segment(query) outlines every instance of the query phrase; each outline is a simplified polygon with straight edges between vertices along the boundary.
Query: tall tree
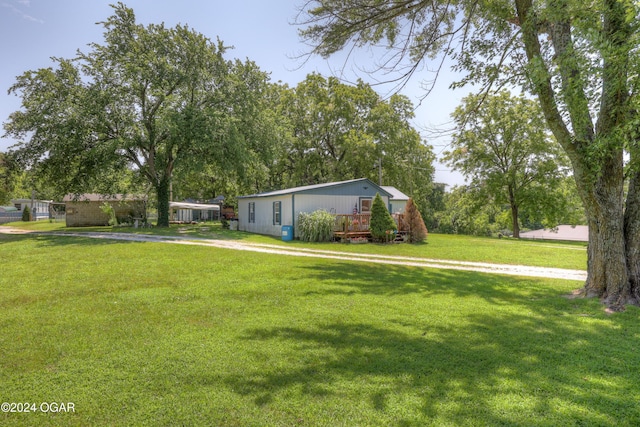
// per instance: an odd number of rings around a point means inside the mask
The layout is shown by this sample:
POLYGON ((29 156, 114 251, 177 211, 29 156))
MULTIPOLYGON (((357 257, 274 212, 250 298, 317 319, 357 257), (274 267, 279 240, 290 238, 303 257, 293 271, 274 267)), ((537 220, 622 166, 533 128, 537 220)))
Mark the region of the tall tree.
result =
POLYGON ((452 150, 445 152, 444 160, 453 168, 462 172, 470 181, 472 185, 484 187, 493 193, 493 198, 499 203, 506 202, 510 206, 513 236, 518 239, 520 234, 519 210, 524 205, 553 206, 555 203, 543 203, 543 199, 548 199, 554 196, 563 197, 555 191, 566 172, 565 160, 559 147, 547 130, 543 115, 537 103, 522 96, 514 97, 505 91, 497 95, 487 97, 480 106, 481 96, 471 95, 465 98, 462 103, 452 114, 457 129, 452 138, 452 150), (541 188, 548 191, 537 191, 541 188))
POLYGON ((326 78, 317 74, 312 74, 294 88, 283 92, 280 110, 290 129, 290 135, 282 150, 279 164, 273 171, 287 180, 286 185, 301 185, 365 177, 377 182, 381 179, 384 185, 394 185, 408 192, 412 189, 419 193, 422 188, 429 188, 432 181, 434 156, 430 147, 425 144, 410 122, 413 117, 413 105, 405 96, 395 95, 384 101, 370 86, 361 81, 356 85, 344 84, 334 77, 326 78))
POLYGON ((583 291, 584 295, 601 297, 612 309, 620 309, 626 304, 640 302, 640 148, 637 132, 640 78, 636 72, 629 72, 640 64, 638 45, 640 34, 640 3, 630 0, 594 0, 588 4, 574 0, 535 1, 531 0, 501 0, 483 3, 467 0, 453 2, 441 0, 396 0, 388 2, 373 0, 318 0, 307 2, 302 36, 314 46, 313 52, 327 56, 352 43, 357 46, 387 41, 391 52, 382 63, 403 71, 408 79, 419 69, 425 58, 451 57, 457 70, 468 73, 460 84, 472 82, 486 89, 506 84, 524 86, 537 96, 549 128, 570 159, 579 195, 585 208, 589 227, 588 276, 583 291), (625 148, 629 154, 629 170, 625 171, 625 148), (625 178, 629 189, 624 198, 625 178))
POLYGON ((173 182, 173 193, 175 198, 187 198, 208 199, 224 194, 228 203, 233 203, 235 196, 260 192, 269 189, 282 187, 279 183, 283 178, 275 170, 288 130, 286 123, 278 116, 279 95, 283 89, 281 84, 269 83, 267 74, 259 70, 253 62, 242 63, 236 60, 230 76, 232 91, 232 99, 229 94, 226 102, 233 107, 231 121, 236 154, 225 161, 221 161, 226 153, 222 149, 218 154, 218 161, 192 162, 177 168, 173 182))
POLYGON ((174 171, 180 167, 196 167, 213 160, 223 167, 229 167, 241 157, 246 144, 242 137, 235 114, 239 110, 250 108, 242 97, 241 75, 246 69, 240 69, 234 78, 234 65, 222 57, 226 50, 221 41, 215 43, 186 26, 167 28, 162 24, 141 25, 136 23, 134 11, 119 3, 114 8, 115 13, 101 24, 105 27, 104 44, 92 43, 88 53, 79 52, 74 60, 56 59, 59 68, 25 72, 10 90, 22 96, 22 110, 13 113, 5 127, 7 134, 20 140, 16 154, 27 164, 40 164, 44 172, 55 178, 61 187, 76 193, 92 190, 112 191, 122 171, 132 168, 156 191, 158 208, 158 225, 167 227, 169 220, 169 188, 174 171))

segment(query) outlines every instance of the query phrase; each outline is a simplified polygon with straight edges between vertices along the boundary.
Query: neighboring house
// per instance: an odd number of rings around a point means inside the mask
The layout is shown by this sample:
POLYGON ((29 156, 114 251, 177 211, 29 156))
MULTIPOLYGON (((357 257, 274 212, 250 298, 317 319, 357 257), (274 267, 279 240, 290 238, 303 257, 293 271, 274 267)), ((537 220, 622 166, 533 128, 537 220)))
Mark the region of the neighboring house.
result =
POLYGON ((220 204, 205 203, 197 203, 191 200, 187 200, 184 202, 170 202, 170 208, 172 212, 172 221, 187 223, 202 221, 211 221, 220 218, 220 204))
POLYGON ((370 213, 373 199, 378 192, 388 207, 391 193, 368 179, 362 178, 353 180, 298 187, 238 197, 238 230, 276 236, 281 236, 282 226, 292 226, 294 231, 298 216, 302 212, 310 213, 322 209, 334 214, 370 213))
POLYGON ((409 200, 409 196, 408 196, 396 188, 392 186, 381 186, 384 190, 391 194, 389 201, 389 211, 393 214, 403 214, 405 210, 406 204, 409 200))
POLYGON ((65 196, 63 200, 66 205, 66 227, 99 226, 108 225, 109 219, 109 215, 100 208, 105 203, 110 204, 114 209, 116 217, 119 221, 132 221, 136 219, 146 219, 146 201, 143 197, 118 195, 111 196, 95 194, 84 194, 77 197, 70 195, 65 196))
POLYGON ((50 219, 50 206, 52 201, 47 200, 25 199, 14 199, 10 201, 18 211, 22 213, 25 207, 29 207, 32 213, 32 219, 37 220, 50 219))
POLYGON ((575 226, 567 225, 560 225, 553 229, 544 229, 525 232, 520 232, 520 238, 527 239, 561 240, 566 241, 581 241, 588 242, 589 235, 588 226, 582 225, 575 226))

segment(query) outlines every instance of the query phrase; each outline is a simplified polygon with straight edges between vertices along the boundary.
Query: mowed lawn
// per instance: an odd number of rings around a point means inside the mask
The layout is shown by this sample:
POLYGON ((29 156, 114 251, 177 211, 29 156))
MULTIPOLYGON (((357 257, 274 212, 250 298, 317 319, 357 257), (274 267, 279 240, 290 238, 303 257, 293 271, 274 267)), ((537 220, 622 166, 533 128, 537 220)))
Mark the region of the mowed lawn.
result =
POLYGON ((129 243, 60 236, 0 236, 0 402, 72 402, 74 413, 0 413, 0 425, 103 425, 342 426, 577 425, 632 426, 640 424, 640 311, 632 306, 622 313, 607 315, 598 301, 566 298, 581 283, 283 256, 158 243, 129 243))
POLYGON ((220 223, 205 223, 193 225, 173 225, 169 228, 140 229, 116 227, 66 228, 63 223, 51 223, 44 221, 36 222, 16 222, 8 225, 33 231, 78 232, 84 231, 171 235, 187 238, 229 239, 252 243, 281 245, 290 248, 307 248, 336 251, 348 253, 362 253, 383 255, 493 263, 586 270, 586 242, 561 242, 487 238, 458 235, 430 234, 426 244, 380 244, 308 243, 297 241, 283 242, 280 238, 237 231, 222 230, 220 223))

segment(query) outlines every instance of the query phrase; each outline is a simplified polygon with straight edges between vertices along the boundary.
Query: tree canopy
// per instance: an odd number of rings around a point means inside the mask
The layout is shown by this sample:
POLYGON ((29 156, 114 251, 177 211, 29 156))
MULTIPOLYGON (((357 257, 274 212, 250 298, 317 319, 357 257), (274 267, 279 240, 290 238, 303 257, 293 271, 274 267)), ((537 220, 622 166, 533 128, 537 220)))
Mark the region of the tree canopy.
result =
POLYGON ((471 95, 463 99, 463 103, 452 114, 456 127, 451 144, 452 149, 444 153, 444 158, 450 166, 464 174, 470 181, 471 186, 491 192, 496 203, 506 203, 510 206, 513 236, 519 238, 520 229, 519 212, 522 207, 545 207, 549 218, 556 218, 555 212, 562 206, 563 196, 558 190, 560 182, 567 174, 567 160, 547 129, 542 112, 537 103, 522 96, 516 97, 504 91, 496 95, 487 96, 481 104, 481 96, 471 95))
POLYGON ((221 41, 213 42, 186 26, 167 28, 162 24, 141 25, 136 23, 134 11, 119 3, 114 6, 114 14, 101 24, 105 28, 103 44, 93 43, 87 53, 79 52, 74 59, 54 59, 58 67, 25 72, 9 90, 22 96, 22 109, 13 113, 5 127, 7 134, 20 140, 16 155, 26 165, 39 168, 67 191, 79 193, 91 190, 110 193, 118 189, 123 172, 134 170, 136 176, 155 190, 158 206, 158 225, 167 226, 169 219, 169 187, 176 168, 193 169, 212 162, 224 169, 233 169, 250 148, 254 139, 244 137, 244 120, 252 115, 255 104, 249 94, 269 78, 253 64, 227 61, 223 56, 227 49, 221 41))
POLYGON ((385 43, 390 48, 381 61, 381 67, 399 70, 406 79, 412 77, 428 58, 452 58, 455 69, 466 74, 458 84, 472 83, 485 90, 507 86, 525 88, 537 97, 549 128, 570 159, 579 195, 586 210, 589 227, 588 277, 583 290, 584 295, 601 297, 614 310, 640 301, 640 147, 638 139, 640 80, 637 70, 640 64, 640 4, 632 0, 594 0, 587 3, 574 0, 561 0, 545 2, 530 0, 502 0, 489 2, 428 0, 397 0, 386 2, 375 0, 317 0, 307 2, 300 20, 302 37, 312 45, 312 53, 328 56, 350 44, 355 47, 385 43), (630 160, 625 164, 625 149, 630 160))
POLYGON ((435 157, 430 146, 426 145, 410 122, 414 116, 412 104, 406 96, 393 95, 386 101, 368 85, 361 81, 354 85, 344 84, 334 77, 326 78, 317 74, 311 74, 294 88, 284 88, 279 99, 279 112, 288 129, 289 136, 281 147, 280 155, 271 175, 280 176, 279 187, 303 185, 365 177, 385 185, 393 185, 413 193, 416 198, 425 202, 427 194, 430 190, 434 171, 433 162, 435 157))

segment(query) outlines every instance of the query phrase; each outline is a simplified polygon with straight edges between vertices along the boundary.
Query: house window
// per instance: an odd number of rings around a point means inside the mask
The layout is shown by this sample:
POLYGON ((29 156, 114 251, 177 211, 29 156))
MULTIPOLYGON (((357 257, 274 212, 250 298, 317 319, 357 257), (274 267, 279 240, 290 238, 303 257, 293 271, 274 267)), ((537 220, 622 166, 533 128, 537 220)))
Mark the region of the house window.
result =
POLYGON ((360 199, 360 213, 365 214, 369 214, 371 213, 372 199, 370 198, 364 198, 360 199))
POLYGON ((276 225, 281 225, 281 202, 279 201, 273 203, 273 224, 276 225))
POLYGON ((248 222, 251 223, 255 223, 255 203, 253 202, 251 202, 247 205, 249 205, 249 209, 248 222))

